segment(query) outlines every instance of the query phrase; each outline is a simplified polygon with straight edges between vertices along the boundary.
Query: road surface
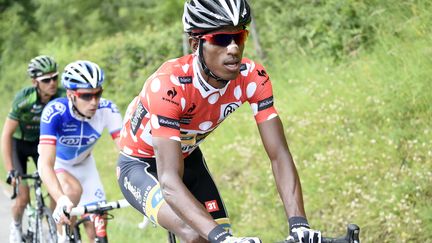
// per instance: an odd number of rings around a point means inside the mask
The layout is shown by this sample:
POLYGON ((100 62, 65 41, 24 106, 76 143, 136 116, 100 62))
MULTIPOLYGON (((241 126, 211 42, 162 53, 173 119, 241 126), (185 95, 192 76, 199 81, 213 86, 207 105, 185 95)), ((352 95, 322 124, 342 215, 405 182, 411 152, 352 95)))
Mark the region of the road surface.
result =
POLYGON ((12 188, 10 186, 4 183, 0 183, 0 225, 3 227, 0 227, 0 241, 3 242, 7 242, 9 238, 9 226, 11 222, 11 208, 10 191, 7 190, 12 188))

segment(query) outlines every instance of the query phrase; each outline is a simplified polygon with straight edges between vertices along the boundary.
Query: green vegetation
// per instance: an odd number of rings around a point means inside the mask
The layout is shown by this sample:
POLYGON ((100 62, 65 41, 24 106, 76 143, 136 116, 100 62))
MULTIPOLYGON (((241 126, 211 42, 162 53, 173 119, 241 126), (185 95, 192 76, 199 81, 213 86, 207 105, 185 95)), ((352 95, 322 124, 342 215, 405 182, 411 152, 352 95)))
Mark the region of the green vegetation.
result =
MULTIPOLYGON (((287 0, 259 0, 252 3, 262 46, 267 55, 260 61, 266 66, 274 85, 276 106, 284 123, 286 134, 301 177, 307 213, 312 226, 323 231, 324 235, 342 235, 347 222, 360 224, 362 242, 431 242, 432 236, 432 78, 432 17, 430 1, 350 0, 301 1, 287 0)), ((106 96, 116 102, 124 112, 128 103, 140 90, 147 77, 164 61, 182 55, 181 24, 182 1, 168 0, 164 1, 134 0, 63 1, 33 0, 13 1, 3 0, 0 5, 0 95, 6 104, 0 107, 0 124, 5 119, 14 92, 30 83, 25 73, 28 60, 38 54, 49 54, 57 59, 61 67, 76 59, 88 59, 96 62, 106 70, 106 96)), ((202 146, 211 170, 218 184, 230 214, 235 235, 260 235, 266 243, 283 239, 288 233, 282 206, 274 185, 269 162, 263 149, 250 110, 246 105, 229 118, 202 146)), ((165 233, 161 228, 140 230, 136 227, 142 216, 131 208, 114 212, 116 219, 110 223, 110 237, 113 242, 165 242, 165 233)), ((109 199, 122 197, 115 178, 116 152, 108 136, 104 136, 95 149, 95 154, 109 199)), ((250 41, 245 56, 256 58, 250 41)))

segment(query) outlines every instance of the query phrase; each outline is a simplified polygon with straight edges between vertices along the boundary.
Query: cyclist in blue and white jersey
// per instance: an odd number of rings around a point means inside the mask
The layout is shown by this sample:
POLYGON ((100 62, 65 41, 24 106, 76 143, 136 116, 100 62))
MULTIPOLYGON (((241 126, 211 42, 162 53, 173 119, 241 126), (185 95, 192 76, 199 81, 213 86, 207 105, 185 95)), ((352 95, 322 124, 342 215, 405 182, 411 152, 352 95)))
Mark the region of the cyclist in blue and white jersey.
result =
MULTIPOLYGON (((71 223, 65 216, 63 212, 65 206, 69 212, 73 206, 81 205, 89 205, 105 201, 105 194, 96 166, 92 151, 97 140, 101 137, 103 129, 107 128, 118 148, 117 142, 122 124, 121 114, 114 103, 101 97, 103 91, 102 86, 104 79, 103 70, 95 63, 88 61, 76 61, 67 65, 62 75, 62 84, 67 90, 67 98, 56 99, 47 105, 42 114, 40 135, 38 168, 42 179, 48 190, 57 203, 53 216, 57 223, 71 223)), ((87 222, 86 231, 91 242, 95 240, 95 231, 91 222, 87 222)))

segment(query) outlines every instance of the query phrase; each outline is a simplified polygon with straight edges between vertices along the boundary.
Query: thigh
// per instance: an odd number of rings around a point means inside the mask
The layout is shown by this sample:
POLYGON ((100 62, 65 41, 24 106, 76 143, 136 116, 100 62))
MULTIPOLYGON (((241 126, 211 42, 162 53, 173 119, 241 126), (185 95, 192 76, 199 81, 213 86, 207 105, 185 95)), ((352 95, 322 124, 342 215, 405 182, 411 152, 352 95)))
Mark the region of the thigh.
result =
POLYGON ((104 189, 98 172, 96 166, 93 156, 89 156, 79 164, 69 165, 57 162, 55 163, 56 174, 62 171, 66 171, 75 178, 78 182, 82 189, 80 200, 78 205, 89 205, 98 203, 106 200, 104 189))
POLYGON ((12 139, 12 160, 14 168, 17 171, 21 174, 27 174, 27 162, 29 157, 32 157, 35 163, 37 162, 38 153, 37 152, 37 148, 38 144, 35 142, 28 142, 16 139, 12 139))
POLYGON ((133 207, 146 216, 153 222, 157 224, 158 220, 157 216, 160 208, 165 202, 162 196, 159 183, 156 174, 156 165, 154 159, 150 159, 145 161, 121 154, 120 153, 118 161, 117 173, 119 186, 124 196, 133 207))
POLYGON ((82 191, 83 190, 79 181, 70 172, 65 169, 59 169, 59 168, 55 170, 57 178, 58 179, 61 186, 62 190, 69 198, 74 204, 74 205, 78 205, 79 202, 81 197, 82 191))
POLYGON ((201 152, 198 148, 189 156, 185 159, 184 182, 196 199, 203 204, 203 205, 214 219, 217 223, 222 225, 226 228, 230 228, 230 224, 228 214, 218 189, 208 169, 204 158, 201 152))

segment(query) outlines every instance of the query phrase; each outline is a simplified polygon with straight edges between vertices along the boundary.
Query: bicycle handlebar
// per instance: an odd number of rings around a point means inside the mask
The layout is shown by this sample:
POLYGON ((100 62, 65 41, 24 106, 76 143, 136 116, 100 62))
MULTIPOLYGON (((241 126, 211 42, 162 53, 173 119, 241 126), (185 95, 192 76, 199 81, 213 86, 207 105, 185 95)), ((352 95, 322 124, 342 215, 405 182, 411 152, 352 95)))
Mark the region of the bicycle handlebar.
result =
MULTIPOLYGON (((354 224, 349 224, 347 227, 347 232, 345 236, 337 238, 333 238, 323 237, 321 240, 322 243, 360 243, 359 235, 360 231, 360 229, 358 225, 354 224)), ((282 242, 277 242, 280 243, 296 243, 296 241, 292 240, 286 240, 282 242)))
POLYGON ((29 179, 36 180, 40 180, 40 175, 39 177, 38 171, 33 172, 35 173, 30 174, 18 175, 18 173, 15 177, 16 182, 14 186, 13 187, 13 194, 11 195, 11 199, 15 199, 17 197, 18 191, 19 186, 21 178, 22 179, 26 180, 29 179))
POLYGON ((130 206, 126 199, 120 199, 122 200, 113 201, 96 205, 80 206, 73 208, 72 208, 71 212, 67 213, 64 208, 64 210, 63 210, 66 216, 70 217, 71 216, 78 216, 82 215, 86 213, 101 213, 115 209, 122 208, 129 206, 130 206))

